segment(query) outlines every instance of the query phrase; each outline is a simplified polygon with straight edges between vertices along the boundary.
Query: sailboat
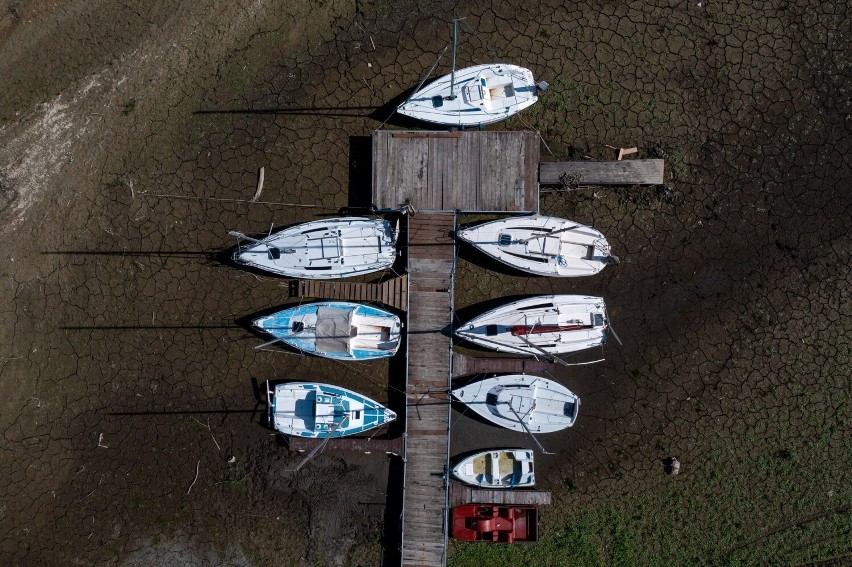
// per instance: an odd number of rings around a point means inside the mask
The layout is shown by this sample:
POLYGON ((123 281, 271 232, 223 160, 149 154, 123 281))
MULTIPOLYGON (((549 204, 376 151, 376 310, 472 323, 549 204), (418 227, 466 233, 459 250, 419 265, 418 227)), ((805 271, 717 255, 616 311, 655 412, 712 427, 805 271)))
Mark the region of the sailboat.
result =
POLYGON ((269 423, 278 431, 286 435, 315 438, 341 437, 361 433, 392 422, 396 419, 396 414, 377 402, 350 390, 340 387, 321 383, 299 382, 277 384, 273 390, 267 381, 267 398, 269 402, 269 423))
POLYGON ((531 297, 515 301, 489 311, 460 326, 456 332, 457 336, 477 345, 501 352, 508 352, 535 356, 575 352, 604 344, 608 325, 604 301, 599 297, 575 295, 549 295, 531 297))
POLYGON ((459 19, 454 21, 452 72, 415 91, 397 110, 401 114, 420 120, 448 126, 463 127, 489 124, 503 120, 532 105, 538 100, 537 89, 531 70, 511 64, 489 63, 456 70, 456 57, 459 19))
POLYGON ((493 489, 533 487, 535 483, 534 462, 534 456, 532 450, 519 449, 493 449, 477 452, 459 461, 452 469, 452 473, 455 478, 467 484, 481 488, 493 489))
POLYGON ((532 433, 545 433, 557 431, 572 426, 576 420, 580 404, 579 397, 557 382, 533 375, 514 374, 498 376, 483 379, 452 391, 454 397, 485 419, 499 426, 518 431, 532 433))
POLYGON ((237 246, 232 259, 237 263, 287 277, 311 279, 325 279, 340 278, 366 274, 388 268, 394 263, 397 254, 395 247, 397 232, 386 220, 357 217, 342 217, 313 221, 293 226, 277 232, 262 239, 255 239, 235 231, 228 232, 249 244, 237 246))
POLYGON ((602 233, 591 227, 561 218, 538 215, 526 217, 510 217, 462 229, 457 234, 459 238, 499 261, 519 270, 537 275, 567 277, 595 275, 610 263, 617 262, 617 258, 611 254, 610 246, 602 233))
POLYGON ((350 360, 366 360, 394 356, 400 345, 401 321, 397 316, 376 307, 350 302, 334 301, 311 303, 286 309, 252 321, 255 327, 272 335, 278 340, 292 347, 307 353, 328 358, 350 360))

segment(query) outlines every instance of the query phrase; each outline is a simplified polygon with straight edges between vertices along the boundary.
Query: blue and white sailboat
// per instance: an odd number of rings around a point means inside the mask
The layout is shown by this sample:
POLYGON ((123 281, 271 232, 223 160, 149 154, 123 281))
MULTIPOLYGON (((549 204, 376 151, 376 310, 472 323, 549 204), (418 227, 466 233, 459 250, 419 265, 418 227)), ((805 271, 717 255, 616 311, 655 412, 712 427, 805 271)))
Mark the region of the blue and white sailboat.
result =
POLYGON ((401 324, 399 317, 376 307, 348 302, 319 302, 306 304, 283 310, 268 316, 257 319, 252 323, 255 327, 272 335, 278 340, 292 347, 307 353, 328 358, 348 360, 366 360, 393 356, 400 346, 401 324))
POLYGON ((377 402, 350 390, 336 386, 318 383, 299 382, 278 384, 272 390, 267 381, 267 394, 269 402, 269 422, 275 430, 286 435, 314 438, 341 437, 361 433, 392 422, 396 419, 396 414, 377 402))

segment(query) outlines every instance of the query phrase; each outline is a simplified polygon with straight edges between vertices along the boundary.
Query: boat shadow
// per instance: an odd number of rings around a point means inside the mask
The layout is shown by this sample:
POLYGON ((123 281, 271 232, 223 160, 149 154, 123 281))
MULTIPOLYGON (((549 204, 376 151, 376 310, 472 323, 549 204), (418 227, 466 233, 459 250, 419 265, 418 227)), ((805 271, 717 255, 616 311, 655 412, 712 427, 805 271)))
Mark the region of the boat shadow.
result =
POLYGON ((383 521, 383 531, 380 542, 383 549, 382 566, 399 566, 402 562, 401 547, 399 543, 402 539, 402 530, 404 503, 405 479, 405 460, 400 456, 391 456, 388 469, 388 479, 386 487, 386 494, 385 511, 383 521))
POLYGON ((376 111, 380 108, 373 105, 361 105, 357 106, 297 107, 247 108, 215 109, 200 109, 193 111, 193 115, 273 115, 327 117, 333 118, 350 117, 364 117, 371 118, 376 111))
POLYGON ((421 121, 397 112, 397 108, 409 99, 417 87, 416 85, 403 91, 376 109, 368 116, 384 125, 390 125, 401 129, 412 130, 447 131, 451 127, 433 123, 421 121))
POLYGON ((47 250, 41 251, 41 255, 72 256, 109 256, 133 258, 150 258, 183 260, 202 259, 201 265, 216 267, 229 267, 231 263, 228 258, 231 249, 218 249, 194 251, 150 250, 47 250))

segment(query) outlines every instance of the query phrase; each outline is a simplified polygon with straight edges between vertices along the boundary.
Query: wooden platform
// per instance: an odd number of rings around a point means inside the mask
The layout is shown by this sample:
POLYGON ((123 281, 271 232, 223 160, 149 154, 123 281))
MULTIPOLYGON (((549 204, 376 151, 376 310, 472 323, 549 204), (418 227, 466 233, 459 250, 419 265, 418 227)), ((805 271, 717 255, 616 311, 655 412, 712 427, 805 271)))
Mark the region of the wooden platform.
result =
MULTIPOLYGON (((328 440, 324 449, 330 452, 341 451, 346 451, 383 454, 390 453, 402 455, 404 447, 404 441, 402 437, 394 439, 356 438, 346 437, 344 438, 336 438, 328 440)), ((303 452, 312 450, 325 440, 290 436, 288 440, 289 448, 294 451, 303 452)))
POLYGON ((446 563, 447 523, 447 488, 446 471, 448 466, 450 405, 447 401, 447 393, 450 387, 452 350, 451 333, 453 306, 452 292, 455 248, 451 233, 455 227, 455 214, 420 214, 408 219, 408 250, 409 292, 408 296, 406 413, 405 474, 401 557, 403 566, 443 567, 446 563))
POLYGON ((532 505, 542 506, 551 504, 551 492, 536 490, 489 490, 479 489, 464 485, 457 482, 451 482, 449 502, 451 507, 470 503, 532 505))
POLYGON ((543 185, 563 185, 566 177, 579 177, 578 185, 658 185, 664 183, 664 159, 631 159, 616 161, 581 161, 559 162, 541 162, 539 169, 539 182, 543 185))
POLYGON ((408 281, 407 274, 378 284, 372 283, 307 280, 294 280, 291 286, 291 296, 340 300, 378 302, 402 310, 407 309, 408 281))
POLYGON ((556 368, 555 363, 540 360, 525 358, 479 357, 472 357, 454 352, 453 361, 453 376, 462 376, 476 374, 501 373, 536 374, 541 372, 553 374, 556 368))
POLYGON ((538 212, 538 184, 539 142, 535 132, 464 131, 458 132, 413 132, 380 130, 373 133, 372 203, 378 209, 397 209, 407 203, 421 211, 538 212))

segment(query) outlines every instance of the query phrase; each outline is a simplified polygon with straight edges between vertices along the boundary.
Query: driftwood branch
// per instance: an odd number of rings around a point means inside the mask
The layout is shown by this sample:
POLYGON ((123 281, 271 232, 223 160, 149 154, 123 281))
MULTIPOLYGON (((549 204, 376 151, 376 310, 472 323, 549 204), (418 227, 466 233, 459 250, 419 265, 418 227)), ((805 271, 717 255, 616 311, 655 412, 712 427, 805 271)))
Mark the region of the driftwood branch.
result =
POLYGON ((194 480, 192 482, 189 487, 187 491, 187 495, 188 495, 196 482, 198 478, 199 475, 200 459, 197 463, 196 468, 196 472, 194 480))

